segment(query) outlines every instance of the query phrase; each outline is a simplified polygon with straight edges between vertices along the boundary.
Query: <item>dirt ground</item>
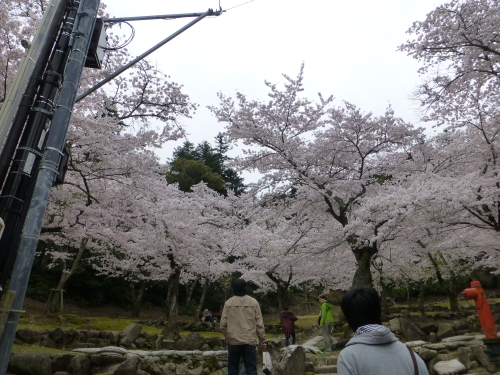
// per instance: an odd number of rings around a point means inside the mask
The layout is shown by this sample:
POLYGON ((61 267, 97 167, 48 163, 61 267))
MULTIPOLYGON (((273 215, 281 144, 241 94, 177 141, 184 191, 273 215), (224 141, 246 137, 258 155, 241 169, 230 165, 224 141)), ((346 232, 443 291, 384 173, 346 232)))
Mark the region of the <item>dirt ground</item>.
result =
MULTIPOLYGON (((82 317, 100 317, 104 316, 109 317, 120 317, 127 318, 131 316, 131 312, 130 309, 121 308, 117 306, 107 305, 109 306, 92 306, 83 308, 69 301, 63 303, 63 313, 75 315, 82 317)), ((33 314, 38 315, 44 313, 46 303, 42 302, 26 297, 24 303, 23 308, 27 314, 33 314)), ((164 316, 165 312, 161 307, 153 307, 141 310, 140 318, 147 319, 158 319, 164 316)))

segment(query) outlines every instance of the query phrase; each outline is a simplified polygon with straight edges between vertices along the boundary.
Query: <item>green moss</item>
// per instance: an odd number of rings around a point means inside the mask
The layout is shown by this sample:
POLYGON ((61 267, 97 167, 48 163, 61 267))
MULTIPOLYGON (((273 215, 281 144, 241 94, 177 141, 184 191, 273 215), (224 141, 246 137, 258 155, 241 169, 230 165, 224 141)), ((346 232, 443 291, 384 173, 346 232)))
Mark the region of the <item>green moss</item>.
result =
POLYGON ((40 346, 36 345, 22 344, 14 344, 12 350, 12 352, 31 352, 45 354, 63 354, 67 353, 67 351, 50 348, 40 346))

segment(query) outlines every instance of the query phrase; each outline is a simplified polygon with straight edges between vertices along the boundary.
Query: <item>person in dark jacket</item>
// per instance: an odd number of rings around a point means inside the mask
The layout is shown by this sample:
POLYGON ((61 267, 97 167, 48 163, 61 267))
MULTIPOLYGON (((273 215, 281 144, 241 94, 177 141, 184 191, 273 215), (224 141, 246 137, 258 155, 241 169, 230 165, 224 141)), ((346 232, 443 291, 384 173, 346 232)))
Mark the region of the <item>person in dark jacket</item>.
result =
POLYGON ((280 317, 282 328, 285 335, 286 346, 289 346, 290 335, 292 338, 292 344, 294 345, 296 344, 295 329, 295 321, 299 319, 294 315, 292 311, 289 311, 288 307, 284 307, 284 311, 281 312, 280 317))

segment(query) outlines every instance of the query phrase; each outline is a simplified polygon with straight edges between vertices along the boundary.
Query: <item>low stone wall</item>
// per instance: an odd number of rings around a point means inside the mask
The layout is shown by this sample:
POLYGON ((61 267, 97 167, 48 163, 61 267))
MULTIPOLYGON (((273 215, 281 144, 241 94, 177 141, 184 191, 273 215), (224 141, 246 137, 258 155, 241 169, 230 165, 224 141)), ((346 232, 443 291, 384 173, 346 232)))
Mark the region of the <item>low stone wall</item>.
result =
MULTIPOLYGON (((89 348, 111 346, 116 345, 131 349, 165 350, 200 350, 204 351, 213 350, 218 350, 226 348, 225 340, 217 337, 207 339, 196 332, 175 341, 166 339, 160 334, 149 334, 142 331, 142 326, 138 324, 132 324, 121 332, 97 331, 74 330, 76 329, 64 330, 57 328, 52 330, 38 331, 34 331, 27 328, 19 329, 16 333, 16 342, 20 344, 27 343, 51 348, 62 349, 89 348)), ((203 323, 203 325, 210 325, 213 332, 213 327, 212 323, 203 323)))
POLYGON ((166 350, 154 351, 128 350, 118 347, 106 347, 102 348, 88 348, 76 349, 66 354, 12 353, 7 374, 12 375, 88 375, 93 374, 108 375, 224 375, 223 369, 227 367, 227 351, 223 350, 217 351, 188 351, 166 350))
POLYGON ((430 343, 418 341, 407 343, 426 363, 431 374, 456 373, 462 373, 467 371, 495 373, 500 370, 499 366, 489 361, 487 354, 485 354, 486 347, 483 342, 484 335, 465 335, 446 338, 442 341, 438 343, 430 343))

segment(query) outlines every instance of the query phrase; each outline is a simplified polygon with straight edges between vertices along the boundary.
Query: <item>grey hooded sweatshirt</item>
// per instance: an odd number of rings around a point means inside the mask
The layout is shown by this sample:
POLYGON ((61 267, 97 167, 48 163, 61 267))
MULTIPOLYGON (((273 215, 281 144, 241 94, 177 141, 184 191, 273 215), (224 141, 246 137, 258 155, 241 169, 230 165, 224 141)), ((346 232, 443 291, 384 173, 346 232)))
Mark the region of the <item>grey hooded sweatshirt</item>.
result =
MULTIPOLYGON (((338 375, 414 375, 415 373, 412 359, 407 347, 397 339, 389 329, 383 332, 370 332, 355 336, 347 343, 345 348, 340 353, 337 366, 338 371, 338 375)), ((416 360, 418 365, 419 375, 429 375, 427 368, 424 361, 419 356, 415 354, 416 360)))

